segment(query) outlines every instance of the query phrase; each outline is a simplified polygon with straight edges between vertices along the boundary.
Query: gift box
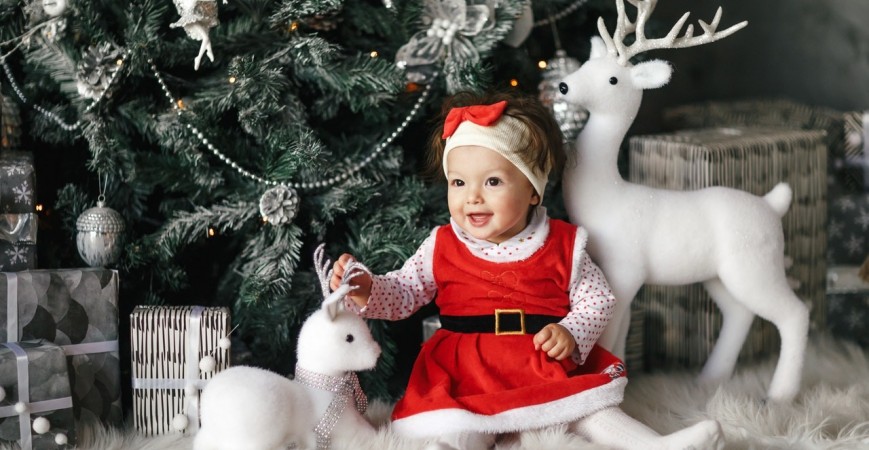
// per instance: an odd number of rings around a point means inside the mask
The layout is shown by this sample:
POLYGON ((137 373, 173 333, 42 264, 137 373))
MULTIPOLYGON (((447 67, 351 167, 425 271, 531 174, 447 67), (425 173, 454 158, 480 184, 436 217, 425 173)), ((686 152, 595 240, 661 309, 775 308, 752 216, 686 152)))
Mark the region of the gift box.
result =
POLYGON ((839 196, 830 200, 828 230, 828 248, 827 259, 831 265, 860 265, 869 254, 869 193, 853 193, 839 196))
MULTIPOLYGON (((793 263, 786 271, 797 295, 810 305, 812 330, 825 328, 826 241, 826 174, 827 152, 823 131, 764 128, 731 127, 687 130, 674 133, 631 138, 629 152, 630 180, 639 184, 675 190, 694 190, 710 186, 727 186, 763 196, 779 182, 788 182, 794 194, 789 210, 782 219, 786 258, 793 263)), ((721 319, 718 309, 700 284, 682 286, 644 286, 631 306, 645 314, 644 362, 647 366, 662 365, 697 367, 704 363, 720 331, 721 319)), ((769 355, 779 349, 779 334, 771 323, 757 318, 742 349, 741 358, 748 359, 769 355)))
POLYGON ((2 152, 0 156, 0 271, 16 271, 36 268, 37 216, 35 212, 35 175, 32 154, 24 152, 2 152))
POLYGON ((230 316, 228 308, 192 306, 139 306, 131 313, 131 342, 133 402, 133 422, 136 429, 148 436, 184 431, 194 433, 199 429, 199 394, 213 375, 229 366, 229 348, 230 316))
POLYGON ((840 178, 843 183, 852 183, 841 186, 841 194, 860 192, 869 192, 869 111, 862 112, 848 112, 844 114, 844 151, 841 157, 833 161, 833 169, 844 174, 840 178))
POLYGON ((96 268, 79 269, 37 270, 0 273, 0 342, 41 339, 59 345, 67 356, 75 419, 86 424, 101 421, 108 424, 120 424, 124 418, 121 402, 119 346, 118 341, 118 271, 96 268))
POLYGON ((0 344, 0 384, 5 394, 0 406, 0 443, 17 442, 22 450, 74 449, 76 439, 70 386, 66 356, 59 346, 41 341, 23 341, 21 342, 0 344), (16 408, 16 403, 23 407, 16 408))
POLYGON ((828 299, 828 327, 833 335, 837 337, 852 340, 865 348, 869 348, 869 335, 866 331, 869 327, 869 283, 858 276, 859 266, 832 266, 828 273, 827 295, 828 299))

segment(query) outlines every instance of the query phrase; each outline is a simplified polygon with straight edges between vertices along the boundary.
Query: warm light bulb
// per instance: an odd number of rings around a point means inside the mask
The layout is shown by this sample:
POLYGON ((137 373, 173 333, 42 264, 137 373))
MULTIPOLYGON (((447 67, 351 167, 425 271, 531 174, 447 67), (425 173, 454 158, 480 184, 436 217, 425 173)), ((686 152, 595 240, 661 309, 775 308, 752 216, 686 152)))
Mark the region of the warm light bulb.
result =
POLYGON ((216 235, 216 231, 214 228, 210 227, 209 226, 207 233, 208 238, 213 237, 216 235))
POLYGON ((298 28, 299 27, 298 22, 295 22, 295 21, 290 24, 289 30, 292 32, 296 31, 298 28))
POLYGON ((176 102, 177 107, 180 109, 184 109, 185 107, 185 105, 183 99, 178 99, 176 102))
POLYGON ((237 79, 235 76, 231 76, 228 78, 228 82, 231 84, 232 84, 236 83, 237 79))
POLYGON ((374 50, 370 52, 370 56, 371 58, 375 58, 379 56, 379 53, 375 50, 374 50))
POLYGON ((542 60, 538 62, 538 67, 541 69, 545 69, 547 66, 548 65, 546 61, 544 60, 542 60))
POLYGON ((36 204, 36 206, 35 207, 37 212, 39 212, 43 211, 43 205, 41 204, 36 204))
POLYGON ((516 87, 519 85, 519 81, 518 80, 514 78, 515 79, 511 79, 509 83, 511 87, 516 87))
POLYGON ((116 61, 116 65, 118 66, 122 66, 124 62, 123 59, 119 59, 116 61))

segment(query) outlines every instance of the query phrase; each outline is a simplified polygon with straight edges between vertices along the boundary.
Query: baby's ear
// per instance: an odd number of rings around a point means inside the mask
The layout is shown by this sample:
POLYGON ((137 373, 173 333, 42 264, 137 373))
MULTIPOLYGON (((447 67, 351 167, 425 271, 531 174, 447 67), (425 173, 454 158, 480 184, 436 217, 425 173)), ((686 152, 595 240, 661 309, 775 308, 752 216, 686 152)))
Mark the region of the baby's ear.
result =
POLYGON ((530 205, 535 206, 539 205, 541 200, 539 195, 535 191, 532 195, 530 202, 530 205))

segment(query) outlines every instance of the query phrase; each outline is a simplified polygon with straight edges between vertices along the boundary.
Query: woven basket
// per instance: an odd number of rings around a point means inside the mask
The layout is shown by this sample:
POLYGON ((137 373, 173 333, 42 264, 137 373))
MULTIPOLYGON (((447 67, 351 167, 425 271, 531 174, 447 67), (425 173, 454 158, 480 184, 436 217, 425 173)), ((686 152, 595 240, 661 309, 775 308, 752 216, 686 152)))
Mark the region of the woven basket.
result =
MULTIPOLYGON (((694 190, 710 186, 728 186, 762 196, 780 181, 787 181, 795 193, 791 206, 782 220, 785 238, 785 254, 794 262, 787 272, 789 279, 800 284, 794 292, 810 306, 812 329, 823 329, 826 323, 825 307, 826 245, 826 175, 827 153, 823 132, 765 128, 734 127, 691 130, 676 133, 635 137, 630 140, 629 179, 638 184, 675 190, 694 190)), ((716 306, 700 284, 685 286, 644 286, 632 305, 633 313, 644 314, 644 365, 648 368, 663 366, 694 367, 704 364, 721 328, 721 316, 716 306)), ((779 347, 778 332, 771 323, 756 318, 740 356, 745 360, 775 353, 779 347)))

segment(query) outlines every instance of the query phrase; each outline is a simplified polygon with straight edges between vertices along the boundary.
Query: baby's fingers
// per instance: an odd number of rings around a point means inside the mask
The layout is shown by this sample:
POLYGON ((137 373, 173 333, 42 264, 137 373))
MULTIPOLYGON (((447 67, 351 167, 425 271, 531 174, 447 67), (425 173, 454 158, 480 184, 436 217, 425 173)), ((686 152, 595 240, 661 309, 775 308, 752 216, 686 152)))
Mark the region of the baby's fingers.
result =
POLYGON ((549 341, 552 336, 552 332, 549 328, 545 328, 539 332, 534 336, 533 341, 535 350, 539 350, 548 351, 548 348, 542 348, 543 345, 549 341))

